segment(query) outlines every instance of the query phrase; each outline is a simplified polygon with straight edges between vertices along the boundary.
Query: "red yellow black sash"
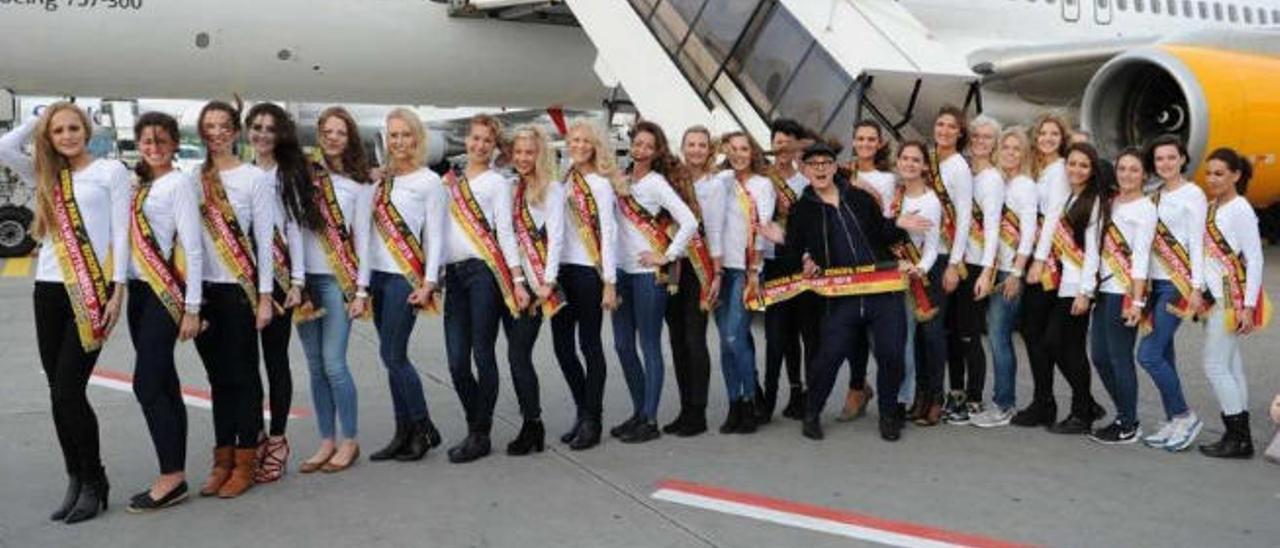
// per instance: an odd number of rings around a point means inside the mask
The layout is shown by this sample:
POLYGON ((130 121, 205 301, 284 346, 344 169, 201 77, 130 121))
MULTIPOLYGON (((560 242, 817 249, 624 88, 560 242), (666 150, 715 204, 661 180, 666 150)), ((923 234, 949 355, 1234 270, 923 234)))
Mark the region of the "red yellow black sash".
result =
POLYGON ((795 297, 805 292, 811 292, 824 297, 839 297, 865 295, 903 291, 908 285, 898 268, 896 262, 855 267, 825 268, 818 276, 807 277, 800 273, 771 280, 765 284, 763 300, 768 304, 778 303, 795 297))
MULTIPOLYGON (((420 290, 425 284, 426 260, 422 244, 407 224, 391 199, 395 178, 389 175, 376 192, 372 213, 373 223, 385 243, 387 250, 401 271, 402 275, 415 291, 420 290)), ((433 295, 421 309, 434 314, 439 313, 439 307, 433 295)))
POLYGON ((568 202, 570 207, 571 219, 575 225, 576 231, 587 252, 590 259, 598 270, 603 268, 602 259, 602 243, 600 221, 597 204, 589 185, 582 174, 576 169, 571 169, 568 178, 568 202))
MULTIPOLYGON (((917 321, 926 322, 936 316, 938 310, 929 297, 927 290, 928 283, 927 278, 927 273, 922 272, 917 274, 907 276, 907 285, 908 295, 912 302, 912 309, 917 321)), ((921 250, 909 239, 894 246, 893 252, 900 259, 908 262, 913 265, 917 265, 922 257, 921 250)))
MULTIPOLYGON (((652 252, 660 255, 665 253, 672 240, 670 233, 673 224, 667 216, 659 215, 651 215, 632 195, 618 196, 618 203, 619 209, 625 219, 633 225, 645 238, 652 252)), ((673 293, 678 287, 678 279, 676 288, 671 286, 668 268, 664 266, 657 269, 655 273, 658 283, 667 285, 669 291, 673 293)))
MULTIPOLYGON (((1238 315, 1245 310, 1246 276, 1246 265, 1240 253, 1234 251, 1216 224, 1215 220, 1217 203, 1210 205, 1206 227, 1205 243, 1211 258, 1225 267, 1226 272, 1223 277, 1223 289, 1228 301, 1224 303, 1224 328, 1231 334, 1238 328, 1238 315)), ((1252 320, 1257 329, 1262 329, 1270 323, 1273 310, 1272 304, 1265 290, 1260 287, 1258 299, 1254 308, 1252 320)))
POLYGON ((470 187, 468 179, 464 176, 460 178, 451 172, 446 175, 445 181, 451 197, 450 210, 452 216, 496 278, 505 304, 513 316, 519 316, 521 312, 515 300, 515 288, 513 276, 502 254, 501 249, 493 232, 489 227, 483 212, 470 187))
POLYGON ((85 353, 99 350, 107 335, 106 307, 109 296, 105 275, 88 236, 88 232, 74 197, 72 176, 69 169, 62 169, 59 174, 59 183, 52 188, 54 226, 53 239, 54 247, 70 303, 73 309, 79 338, 85 353))
POLYGON ((203 225, 210 235, 219 258, 224 266, 232 275, 250 302, 252 309, 256 311, 258 304, 258 292, 256 282, 256 267, 251 242, 241 228, 221 183, 215 175, 202 177, 204 199, 201 208, 203 225))
POLYGON ((184 310, 185 278, 177 265, 171 260, 177 257, 178 244, 174 241, 174 252, 171 258, 166 258, 162 255, 161 248, 142 207, 151 189, 151 183, 139 185, 135 191, 131 208, 130 238, 132 258, 140 268, 143 278, 174 321, 179 326, 184 310))
POLYGON ((1044 291, 1052 291, 1057 289, 1061 282, 1063 264, 1068 263, 1077 268, 1081 268, 1084 260, 1084 252, 1075 240, 1067 218, 1063 215, 1059 219, 1054 231, 1051 251, 1048 258, 1045 262, 1041 281, 1044 291))
MULTIPOLYGON (((735 179, 734 189, 738 205, 747 220, 747 247, 745 255, 747 276, 753 275, 753 269, 761 265, 760 254, 756 247, 757 229, 759 222, 759 215, 753 198, 744 181, 735 179)), ((746 309, 752 311, 763 311, 766 306, 766 299, 764 295, 751 288, 751 284, 748 284, 743 296, 746 309)))
MULTIPOLYGON (((545 285, 552 281, 546 279, 546 270, 548 247, 546 229, 538 227, 529 209, 526 194, 526 184, 522 182, 516 186, 514 201, 514 221, 516 238, 532 270, 530 275, 536 283, 545 285)), ((557 287, 541 305, 544 317, 551 318, 567 303, 561 290, 557 287)))

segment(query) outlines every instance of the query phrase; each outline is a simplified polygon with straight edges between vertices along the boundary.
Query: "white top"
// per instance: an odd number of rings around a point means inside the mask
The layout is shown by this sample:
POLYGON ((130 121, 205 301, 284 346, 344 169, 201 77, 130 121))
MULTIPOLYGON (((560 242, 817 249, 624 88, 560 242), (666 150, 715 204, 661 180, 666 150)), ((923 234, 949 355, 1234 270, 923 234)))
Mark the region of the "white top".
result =
POLYGON ((937 258, 940 245, 941 235, 940 229, 942 214, 942 205, 936 194, 931 190, 926 189, 921 195, 914 197, 904 194, 900 215, 911 214, 920 215, 932 222, 932 227, 923 232, 907 231, 912 243, 921 251, 921 259, 915 266, 924 274, 931 269, 937 258))
MULTIPOLYGON (((629 192, 634 199, 649 215, 654 216, 663 210, 667 211, 677 224, 678 230, 671 240, 670 245, 661 252, 671 261, 678 259, 684 251, 690 239, 696 234, 698 223, 692 212, 670 185, 665 177, 655 172, 650 172, 638 181, 630 183, 629 192)), ((618 201, 619 235, 619 268, 628 273, 645 273, 654 272, 655 268, 643 266, 640 262, 640 257, 643 252, 652 250, 650 243, 638 227, 621 212, 622 197, 618 201)))
MULTIPOLYGON (((143 213, 152 231, 162 257, 170 257, 176 240, 181 244, 185 258, 185 304, 192 309, 198 308, 202 301, 203 264, 204 260, 202 237, 203 228, 199 207, 199 188, 195 180, 175 169, 152 182, 142 206, 143 213)), ((128 277, 132 279, 144 280, 142 265, 131 258, 128 277)))
MULTIPOLYGON (((1061 279, 1058 290, 1058 296, 1062 298, 1072 298, 1089 292, 1082 282, 1085 270, 1088 265, 1088 246, 1098 246, 1100 226, 1099 218, 1100 214, 1099 201, 1095 199, 1084 235, 1085 242, 1076 242, 1085 250, 1085 263, 1079 266, 1074 265, 1063 257, 1058 261, 1061 272, 1061 279)), ((1067 211, 1075 201, 1076 196, 1070 196, 1065 204, 1067 211)), ((1046 231, 1052 232, 1049 227, 1056 227, 1056 225, 1046 225, 1046 231)))
MULTIPOLYGON (((570 218, 574 214, 571 202, 566 205, 564 228, 565 234, 563 251, 559 261, 563 264, 571 264, 599 268, 604 282, 611 284, 616 283, 617 254, 616 250, 618 229, 615 217, 615 197, 612 185, 608 179, 596 173, 584 174, 584 178, 596 204, 600 236, 600 265, 593 262, 579 234, 576 222, 570 218)), ((569 199, 571 182, 566 181, 563 186, 567 203, 569 199)))
MULTIPOLYGON (((512 185, 505 177, 493 170, 489 170, 468 181, 471 191, 484 216, 484 220, 494 232, 503 259, 509 268, 516 268, 520 266, 520 258, 514 233, 512 211, 513 200, 512 185)), ((446 263, 451 264, 472 259, 483 259, 480 250, 476 249, 455 217, 450 212, 449 221, 446 225, 446 263)), ((452 208, 452 195, 446 195, 447 207, 452 208)), ((461 174, 457 179, 461 183, 461 174)))
POLYGON ((727 198, 725 181, 715 177, 711 174, 708 174, 693 184, 702 219, 701 223, 709 253, 714 258, 721 258, 723 254, 723 232, 726 214, 726 208, 730 205, 727 198))
MULTIPOLYGON (((798 202, 803 194, 803 190, 809 185, 809 180, 798 170, 784 182, 792 191, 796 197, 796 202, 798 202)), ((776 258, 776 246, 772 241, 765 239, 764 244, 763 256, 767 261, 776 258)), ((792 204, 793 209, 796 204, 792 204)), ((777 194, 775 190, 775 199, 777 194)), ((775 204, 775 213, 777 211, 775 204)))
MULTIPOLYGON (((550 181, 541 204, 535 204, 526 195, 526 205, 534 222, 535 226, 544 231, 546 236, 546 260, 544 266, 544 283, 554 283, 557 277, 566 234, 564 225, 568 222, 565 216, 566 200, 563 187, 559 181, 550 181)), ((522 251, 521 258, 526 277, 532 282, 533 269, 528 257, 522 251)))
MULTIPOLYGON (((431 170, 424 167, 405 175, 394 177, 389 200, 422 247, 425 257, 425 281, 438 284, 444 245, 442 237, 448 217, 448 199, 441 178, 431 170)), ((370 270, 403 275, 402 269, 390 252, 390 245, 383 237, 381 231, 376 228, 376 224, 371 224, 372 242, 369 253, 370 270)), ((387 184, 388 179, 384 179, 372 192, 374 199, 381 191, 381 185, 387 184)), ((360 285, 367 285, 368 279, 360 281, 360 285)), ((372 203, 369 217, 372 223, 372 203)))
POLYGON ((876 170, 874 171, 861 171, 857 172, 856 177, 860 180, 864 181, 876 190, 880 203, 887 215, 894 198, 897 184, 895 175, 890 172, 876 170))
MULTIPOLYGON (((732 170, 725 170, 716 175, 726 187, 726 213, 723 232, 723 247, 722 264, 724 268, 743 269, 747 268, 746 257, 749 224, 750 220, 748 213, 741 207, 737 189, 738 183, 732 170)), ((745 182, 745 187, 756 210, 758 222, 766 222, 773 217, 776 200, 776 195, 771 182, 763 175, 753 175, 745 182)), ((767 240, 757 231, 755 242, 750 243, 759 251, 763 251, 767 240)))
MULTIPOLYGON (((1148 276, 1148 268, 1157 219, 1156 206, 1148 198, 1144 197, 1124 204, 1114 203, 1111 214, 1111 221, 1121 232, 1130 250, 1131 266, 1129 276, 1135 280, 1146 280, 1148 276)), ((1100 237, 1090 241, 1086 247, 1086 256, 1085 275, 1082 285, 1082 291, 1088 293, 1097 288, 1103 293, 1116 294, 1125 294, 1131 291, 1123 287, 1108 263, 1102 256, 1101 239, 1106 233, 1101 227, 1100 237)))
MULTIPOLYGON (((131 180, 132 176, 125 166, 117 161, 98 159, 72 174, 72 193, 82 217, 91 245, 100 264, 105 268, 113 255, 112 272, 104 272, 112 282, 125 282, 128 264, 128 236, 131 180)), ((34 161, 22 151, 23 143, 30 137, 37 120, 33 118, 0 137, 0 164, 9 167, 24 181, 35 187, 34 161)), ((52 230, 57 228, 51 226, 39 249, 35 281, 64 283, 63 276, 54 250, 52 230)))
MULTIPOLYGON (((975 175, 973 187, 973 203, 981 212, 983 220, 983 235, 982 246, 972 245, 966 246, 964 259, 966 263, 986 268, 994 265, 999 244, 999 225, 1004 202, 1004 182, 999 170, 994 167, 990 167, 975 175)), ((970 244, 976 243, 971 240, 970 244)))
MULTIPOLYGON (((1246 272, 1245 289, 1245 307, 1256 307, 1264 271, 1264 261, 1257 217, 1252 207, 1244 197, 1238 196, 1229 202, 1218 207, 1215 213, 1214 222, 1233 251, 1238 254, 1243 254, 1246 272)), ((1207 286, 1214 297, 1221 303, 1226 299, 1222 282, 1228 270, 1224 264, 1206 254, 1206 258, 1204 262, 1207 286)))
MULTIPOLYGON (((330 172, 329 176, 332 182, 337 203, 342 214, 348 233, 353 239, 353 245, 358 266, 356 282, 358 287, 367 287, 370 274, 370 265, 369 252, 372 227, 371 214, 374 188, 374 184, 362 184, 336 172, 330 172)), ((322 233, 311 230, 303 230, 305 269, 306 274, 330 275, 334 273, 328 259, 322 233)))
POLYGON ((954 206, 956 216, 955 221, 956 231, 954 241, 950 242, 949 255, 949 264, 958 265, 963 260, 968 238, 967 239, 971 218, 974 182, 970 166, 961 154, 957 153, 940 162, 939 167, 940 174, 948 195, 954 206))
MULTIPOLYGON (((271 242, 274 223, 274 209, 272 203, 270 184, 263 170, 249 164, 243 164, 233 169, 219 172, 218 176, 241 231, 256 242, 271 242)), ((205 283, 234 284, 238 283, 216 251, 216 245, 207 228, 203 232, 204 249, 208 251, 209 259, 204 261, 204 279, 205 283)), ((275 286, 271 266, 272 262, 271 245, 257 245, 255 261, 257 268, 259 294, 270 294, 275 286)), ((201 195, 203 201, 203 186, 200 185, 201 195)))
POLYGON ((1037 180, 1036 188, 1038 199, 1038 214, 1044 216, 1041 232, 1035 248, 1034 259, 1042 261, 1046 259, 1052 247, 1053 230, 1063 210, 1063 205, 1071 194, 1070 185, 1066 178, 1065 161, 1060 158, 1045 168, 1037 180))
POLYGON ((1034 248, 1037 224, 1037 191, 1035 182, 1025 175, 1018 175, 1006 184, 1004 206, 1013 211, 1018 220, 1019 238, 1016 248, 1006 245, 1001 241, 998 254, 998 269, 1003 272, 1014 272, 1018 255, 1030 256, 1034 248))
POLYGON ((290 276, 292 283, 300 286, 305 285, 305 246, 302 231, 298 222, 289 215, 285 207, 281 191, 277 165, 265 171, 274 201, 275 218, 274 229, 282 232, 288 249, 291 269, 290 276))
MULTIPOLYGON (((1198 186, 1192 183, 1187 183, 1174 192, 1160 191, 1157 206, 1159 218, 1188 252, 1191 262, 1191 283, 1194 288, 1204 288, 1204 268, 1203 235, 1206 224, 1208 206, 1206 196, 1198 186)), ((1169 280, 1170 276, 1154 253, 1151 259, 1151 278, 1158 280, 1169 280)))

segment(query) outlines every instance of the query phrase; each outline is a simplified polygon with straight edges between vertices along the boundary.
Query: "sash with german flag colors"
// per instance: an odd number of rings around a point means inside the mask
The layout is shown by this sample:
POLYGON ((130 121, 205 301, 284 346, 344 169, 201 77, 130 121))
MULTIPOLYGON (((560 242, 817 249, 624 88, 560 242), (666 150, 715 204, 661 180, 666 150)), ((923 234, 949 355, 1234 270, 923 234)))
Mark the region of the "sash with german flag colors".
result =
POLYGON ((1021 232, 1021 220, 1011 208, 1004 206, 1002 210, 999 235, 1001 242, 1008 247, 1013 250, 1015 255, 1020 242, 1021 232))
MULTIPOLYGON (((938 310, 929 297, 927 290, 928 283, 925 272, 912 275, 907 275, 907 285, 908 295, 912 302, 912 310, 918 322, 926 322, 936 316, 938 310)), ((913 265, 917 265, 922 257, 921 250, 909 239, 893 246, 893 252, 901 260, 906 261, 913 265)))
POLYGON ((778 303, 795 297, 806 292, 811 292, 824 297, 842 297, 897 292, 905 290, 908 284, 894 262, 854 267, 841 267, 824 269, 818 276, 806 277, 802 272, 771 280, 765 284, 763 300, 768 304, 778 303))
MULTIPOLYGON (((516 186, 514 198, 514 227, 516 238, 529 263, 532 280, 539 284, 546 285, 546 269, 548 250, 548 239, 545 228, 538 228, 529 209, 526 196, 526 185, 522 182, 516 186)), ((544 317, 549 318, 555 315, 566 303, 565 297, 558 286, 541 305, 544 317)))
POLYGON ((894 196, 888 208, 888 217, 896 219, 901 214, 901 210, 905 199, 905 185, 900 184, 896 186, 894 196))
POLYGON ((984 216, 980 204, 974 201, 971 210, 971 222, 968 236, 971 244, 976 245, 978 249, 982 249, 985 245, 984 216))
POLYGON ((599 271, 603 269, 602 258, 602 240, 599 213, 597 204, 589 185, 583 176, 576 168, 572 168, 569 173, 568 180, 568 203, 570 207, 571 217, 578 235, 585 248, 589 258, 599 271))
MULTIPOLYGON (((374 225, 385 243, 389 253, 414 291, 419 291, 425 284, 426 260, 422 244, 406 223, 391 199, 395 178, 389 175, 379 188, 375 196, 372 214, 374 225)), ((428 301, 420 308, 432 314, 440 313, 439 307, 433 295, 428 295, 428 301)))
MULTIPOLYGON (((691 210, 698 222, 698 228, 687 247, 687 255, 700 285, 699 299, 700 307, 703 311, 711 311, 713 307, 711 299, 710 287, 715 275, 715 262, 711 255, 706 238, 702 211, 691 183, 687 185, 679 185, 672 183, 673 188, 681 197, 691 210)), ((678 289, 680 263, 676 262, 671 274, 678 289)), ((670 225, 668 230, 675 230, 670 225)))
MULTIPOLYGON (((735 195, 739 206, 746 218, 748 227, 747 242, 747 247, 745 255, 747 276, 753 275, 752 268, 761 265, 759 250, 756 249, 757 229, 759 222, 759 215, 753 198, 744 181, 738 180, 735 176, 734 183, 735 195)), ((752 289, 752 284, 747 284, 743 297, 746 309, 752 311, 763 311, 767 305, 765 295, 752 289)))
POLYGON ((1041 280, 1042 287, 1046 291, 1052 291, 1057 289, 1061 282, 1063 262, 1068 263, 1077 268, 1083 267, 1084 253, 1075 240, 1065 215, 1060 217, 1054 231, 1051 250, 1048 258, 1045 262, 1041 280))
POLYGON ((522 315, 515 298, 515 288, 513 276, 505 260, 496 238, 489 226, 483 212, 470 187, 469 181, 465 175, 460 178, 450 171, 445 177, 446 185, 450 194, 450 211, 453 218, 459 225, 468 239, 480 254, 483 260, 496 278, 504 303, 512 315, 517 317, 522 315))
POLYGON ((948 254, 957 235, 957 214, 955 206, 947 190, 941 175, 939 160, 936 153, 932 156, 932 172, 928 178, 928 182, 938 198, 942 206, 941 236, 942 240, 942 247, 948 254))
POLYGON ((62 169, 59 174, 59 183, 52 188, 52 207, 56 229, 53 233, 54 249, 74 315, 80 342, 84 352, 92 352, 100 349, 107 336, 106 308, 109 295, 106 277, 88 236, 88 232, 74 197, 72 176, 70 169, 62 169))
MULTIPOLYGON (((1132 275, 1132 250, 1123 233, 1114 222, 1108 222, 1104 230, 1101 247, 1101 259, 1105 261, 1111 273, 1117 280, 1124 292, 1122 304, 1123 309, 1128 309, 1132 302, 1132 290, 1134 281, 1132 275)), ((1149 316, 1144 314, 1141 328, 1145 334, 1154 326, 1149 316)))
MULTIPOLYGON (((1209 207, 1205 241, 1210 256, 1226 268, 1223 278, 1223 289, 1228 302, 1224 303, 1224 327, 1228 333, 1233 333, 1239 328, 1238 317, 1246 308, 1245 303, 1247 266, 1240 253, 1233 250, 1215 222, 1217 202, 1209 207)), ((1260 330, 1269 325, 1273 312, 1273 306, 1265 290, 1259 286, 1259 294, 1253 312, 1252 318, 1255 329, 1260 330)))
POLYGON ((337 199, 335 187, 329 172, 324 166, 317 163, 314 167, 315 175, 313 181, 317 191, 315 198, 318 208, 325 223, 320 240, 328 263, 347 302, 355 299, 357 291, 359 260, 355 250, 352 235, 337 199))
MULTIPOLYGON (((174 321, 179 326, 184 312, 185 278, 178 265, 163 256, 160 247, 149 221, 144 213, 143 206, 151 188, 151 183, 138 185, 132 200, 130 230, 131 256, 140 267, 143 278, 174 321)), ((178 244, 174 242, 173 260, 177 258, 178 244)))
POLYGON ((252 310, 256 311, 258 304, 258 292, 256 282, 257 269, 250 240, 243 231, 221 183, 215 177, 205 176, 202 180, 204 198, 201 208, 202 223, 210 235, 217 253, 223 265, 234 277, 251 304, 252 310))
POLYGON ((777 204, 775 211, 774 220, 785 228, 787 215, 782 212, 789 212, 798 199, 798 195, 791 188, 785 179, 775 170, 771 170, 768 178, 774 188, 776 194, 777 204))
POLYGON ((1179 292, 1179 296, 1167 306, 1167 311, 1185 320, 1193 318, 1196 311, 1191 310, 1188 298, 1193 293, 1190 255, 1186 249, 1161 219, 1157 223, 1153 249, 1157 259, 1164 268, 1165 272, 1169 274, 1170 280, 1179 292))
MULTIPOLYGON (((652 252, 660 255, 664 254, 671 243, 671 236, 669 232, 672 223, 668 217, 661 215, 651 215, 631 194, 624 196, 619 196, 617 202, 621 213, 645 238, 649 245, 652 252)), ((674 293, 678 286, 674 287, 670 286, 670 278, 668 268, 664 266, 656 269, 655 274, 659 285, 667 285, 669 293, 674 293)))

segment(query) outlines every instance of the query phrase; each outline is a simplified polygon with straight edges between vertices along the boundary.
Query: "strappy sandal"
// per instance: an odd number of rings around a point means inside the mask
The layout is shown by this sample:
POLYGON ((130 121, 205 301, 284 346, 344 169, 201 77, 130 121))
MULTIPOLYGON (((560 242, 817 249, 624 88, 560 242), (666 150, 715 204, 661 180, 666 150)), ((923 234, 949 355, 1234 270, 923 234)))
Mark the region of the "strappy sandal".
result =
POLYGON ((270 438, 261 445, 265 448, 260 453, 259 465, 254 477, 255 484, 269 483, 280 480, 285 474, 290 453, 290 449, 287 439, 282 436, 278 438, 270 438))

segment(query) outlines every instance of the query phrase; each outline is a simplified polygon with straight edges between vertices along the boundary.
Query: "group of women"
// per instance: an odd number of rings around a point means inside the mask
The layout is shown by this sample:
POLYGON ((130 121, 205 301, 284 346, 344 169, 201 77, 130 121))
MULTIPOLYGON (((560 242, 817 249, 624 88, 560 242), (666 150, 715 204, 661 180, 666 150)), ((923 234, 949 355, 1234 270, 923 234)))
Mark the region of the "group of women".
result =
POLYGON ((717 138, 699 125, 684 131, 675 155, 661 126, 642 120, 631 129, 629 164, 621 170, 603 133, 588 121, 571 124, 565 136, 569 168, 558 179, 554 152, 539 127, 521 127, 508 136, 496 119, 480 114, 469 122, 464 166, 441 177, 427 167, 425 127, 412 110, 395 109, 385 118, 386 160, 376 168, 366 156, 354 118, 339 106, 319 116, 317 155, 305 155, 290 115, 272 103, 257 104, 242 117, 237 107, 215 100, 201 110, 197 128, 209 154, 199 174, 181 174, 172 163, 181 136, 175 119, 160 113, 143 114, 134 128, 141 155, 134 174, 117 161, 92 159, 85 147, 92 127, 82 109, 60 102, 0 139, 0 159, 37 187, 34 233, 41 240, 34 295, 37 340, 70 485, 52 520, 83 521, 106 509, 109 485, 99 456, 97 423, 84 391, 102 345, 123 313, 136 351, 134 387, 155 447, 161 475, 128 503, 130 512, 154 511, 186 500, 186 416, 173 354, 178 341, 194 339, 211 387, 214 430, 213 465, 199 495, 230 498, 283 477, 291 451, 285 433, 293 391, 287 349, 294 324, 307 362, 320 445, 298 471, 339 473, 359 460, 357 393, 346 359, 353 321, 373 320, 392 398, 395 436, 369 460, 417 461, 441 443, 407 346, 419 313, 442 314, 448 367, 467 420, 468 436, 447 451, 452 463, 488 456, 499 380, 495 342, 501 326, 523 425, 505 452, 518 456, 545 449, 533 348, 544 320, 550 322, 555 354, 576 409, 576 422, 559 439, 574 451, 601 443, 606 362, 600 328, 610 311, 615 349, 634 411, 608 432, 626 444, 705 433, 711 362, 705 333, 714 315, 729 409, 720 433, 749 433, 772 418, 784 361, 792 393, 782 415, 802 420, 805 437, 822 438, 819 416, 842 364, 852 365, 843 421, 859 417, 875 392, 866 383, 868 355, 876 356, 881 437, 896 441, 904 423, 1042 426, 1114 444, 1137 440, 1135 353, 1160 389, 1167 421, 1143 442, 1175 451, 1189 446, 1202 424, 1181 395, 1172 336, 1186 318, 1208 319, 1205 366, 1223 408, 1227 434, 1201 450, 1214 457, 1252 455, 1239 337, 1260 326, 1262 256, 1256 218, 1242 194, 1251 172, 1248 162, 1227 148, 1208 156, 1208 197, 1183 177, 1188 155, 1177 139, 1159 139, 1146 151, 1124 151, 1110 168, 1057 117, 1045 116, 1030 132, 944 108, 935 123, 934 146, 908 140, 891 155, 888 136, 872 121, 854 126, 852 164, 837 166, 837 152, 791 120, 774 123, 772 164, 751 135, 737 131, 717 138), (674 421, 658 427, 666 323, 681 407, 674 421), (1031 405, 1015 413, 1015 324, 1025 340, 1036 390, 1031 405), (1117 409, 1114 423, 1093 431, 1104 410, 1091 397, 1089 355, 1117 409), (765 312, 765 384, 759 385, 751 322, 755 312, 765 312), (1059 422, 1052 384, 1055 365, 1073 388, 1070 413, 1059 422), (993 406, 984 409, 985 337, 989 339, 995 376, 993 406), (270 421, 264 425, 259 357, 265 365, 270 421), (1154 173, 1164 184, 1148 198, 1142 187, 1154 173))

